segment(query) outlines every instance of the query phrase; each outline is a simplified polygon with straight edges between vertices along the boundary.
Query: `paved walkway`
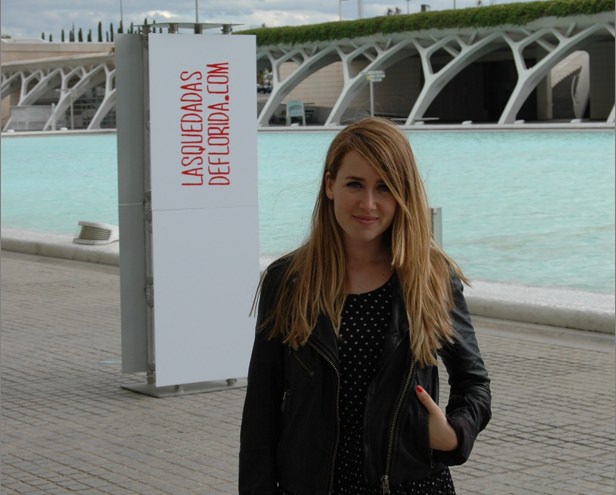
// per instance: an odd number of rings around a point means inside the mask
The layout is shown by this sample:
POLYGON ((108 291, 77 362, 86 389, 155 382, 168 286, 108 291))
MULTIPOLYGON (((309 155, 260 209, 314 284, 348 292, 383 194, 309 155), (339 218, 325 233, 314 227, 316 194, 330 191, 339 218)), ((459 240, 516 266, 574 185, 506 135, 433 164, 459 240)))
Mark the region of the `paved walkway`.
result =
MULTIPOLYGON (((244 389, 156 399, 125 390, 121 385, 144 382, 142 378, 120 374, 119 276, 115 267, 2 252, 2 324, 1 369, 2 457, 1 478, 3 494, 172 494, 236 494, 238 440, 244 389)), ((475 318, 478 336, 493 383, 493 420, 479 438, 469 463, 452 470, 459 495, 472 494, 498 495, 513 494, 614 494, 614 343, 613 336, 475 318)))

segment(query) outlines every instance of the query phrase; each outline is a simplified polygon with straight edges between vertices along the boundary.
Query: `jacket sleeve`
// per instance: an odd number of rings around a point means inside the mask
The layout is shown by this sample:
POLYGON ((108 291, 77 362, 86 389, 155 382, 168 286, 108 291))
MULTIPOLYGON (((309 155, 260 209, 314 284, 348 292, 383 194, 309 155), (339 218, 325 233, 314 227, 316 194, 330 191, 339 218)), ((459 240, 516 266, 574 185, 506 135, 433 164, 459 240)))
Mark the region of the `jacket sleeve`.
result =
POLYGON ((450 393, 446 411, 447 419, 456 432, 458 439, 458 446, 454 451, 448 452, 435 451, 435 456, 442 462, 448 465, 462 464, 468 459, 477 436, 487 425, 491 417, 491 402, 490 381, 480 353, 476 337, 464 296, 462 282, 455 276, 452 282, 454 305, 451 314, 454 331, 454 342, 439 351, 449 376, 450 393))
POLYGON ((248 372, 246 396, 243 411, 240 438, 239 471, 239 495, 261 495, 277 493, 278 476, 276 465, 276 449, 278 441, 281 417, 280 410, 283 392, 283 380, 282 345, 279 339, 268 339, 266 330, 259 330, 260 324, 271 307, 273 299, 272 293, 277 290, 269 272, 263 280, 260 293, 257 320, 257 328, 248 372))

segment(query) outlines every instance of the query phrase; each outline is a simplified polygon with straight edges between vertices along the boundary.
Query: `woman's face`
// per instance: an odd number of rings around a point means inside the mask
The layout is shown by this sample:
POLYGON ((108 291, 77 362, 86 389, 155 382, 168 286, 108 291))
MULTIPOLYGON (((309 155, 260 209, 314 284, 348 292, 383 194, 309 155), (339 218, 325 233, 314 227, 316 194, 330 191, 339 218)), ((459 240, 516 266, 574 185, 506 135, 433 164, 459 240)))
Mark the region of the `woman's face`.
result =
POLYGON ((346 246, 355 245, 359 247, 363 245, 381 243, 383 235, 392 224, 397 208, 396 201, 378 172, 356 151, 350 151, 343 157, 335 180, 328 172, 326 176, 326 195, 333 203, 335 217, 343 233, 343 238, 346 246))

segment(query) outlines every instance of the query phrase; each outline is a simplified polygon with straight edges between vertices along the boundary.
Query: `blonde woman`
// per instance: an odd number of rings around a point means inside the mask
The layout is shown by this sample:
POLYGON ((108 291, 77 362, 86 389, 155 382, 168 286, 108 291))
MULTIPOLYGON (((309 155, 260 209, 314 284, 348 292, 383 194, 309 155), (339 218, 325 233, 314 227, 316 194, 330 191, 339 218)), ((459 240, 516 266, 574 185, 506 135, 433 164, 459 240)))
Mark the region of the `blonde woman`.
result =
POLYGON ((368 118, 344 128, 334 139, 327 153, 321 186, 313 213, 311 232, 303 246, 275 262, 266 270, 260 285, 256 336, 251 359, 241 432, 239 487, 240 494, 348 495, 377 494, 455 494, 448 466, 466 462, 476 437, 489 421, 491 399, 488 375, 484 367, 462 291, 463 273, 432 239, 428 203, 408 140, 395 125, 378 118, 368 118), (437 357, 443 360, 449 374, 450 394, 445 414, 438 405, 437 357))

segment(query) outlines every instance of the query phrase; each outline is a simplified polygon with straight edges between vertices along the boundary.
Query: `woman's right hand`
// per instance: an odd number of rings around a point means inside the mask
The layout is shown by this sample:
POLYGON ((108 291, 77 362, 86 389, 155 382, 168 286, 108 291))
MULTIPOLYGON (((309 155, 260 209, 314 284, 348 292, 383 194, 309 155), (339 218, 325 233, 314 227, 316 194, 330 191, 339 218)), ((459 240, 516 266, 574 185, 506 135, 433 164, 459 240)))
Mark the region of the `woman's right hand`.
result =
POLYGON ((429 438, 430 448, 441 451, 450 451, 455 450, 458 445, 457 435, 452 427, 448 422, 444 413, 436 403, 424 389, 419 384, 416 388, 416 394, 418 398, 427 411, 429 416, 429 438))

